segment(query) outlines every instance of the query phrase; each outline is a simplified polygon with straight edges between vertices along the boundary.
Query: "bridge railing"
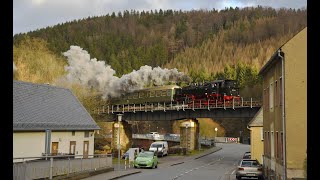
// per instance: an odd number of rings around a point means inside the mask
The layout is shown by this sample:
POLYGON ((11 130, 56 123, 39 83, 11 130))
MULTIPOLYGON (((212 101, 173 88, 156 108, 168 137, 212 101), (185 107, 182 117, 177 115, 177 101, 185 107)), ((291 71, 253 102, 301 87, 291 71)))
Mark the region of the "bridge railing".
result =
POLYGON ((242 98, 239 100, 225 101, 221 102, 216 100, 201 100, 186 102, 182 102, 160 103, 137 104, 110 105, 101 107, 103 108, 98 108, 94 110, 95 115, 96 114, 103 114, 108 113, 106 114, 121 113, 129 112, 134 113, 140 111, 148 112, 159 111, 165 111, 163 112, 175 110, 177 111, 181 110, 183 111, 188 110, 192 110, 194 111, 198 109, 209 109, 207 110, 218 108, 223 108, 225 109, 230 108, 234 109, 236 108, 251 107, 249 108, 255 107, 259 107, 263 104, 262 103, 261 101, 253 100, 251 97, 249 100, 245 100, 242 98))

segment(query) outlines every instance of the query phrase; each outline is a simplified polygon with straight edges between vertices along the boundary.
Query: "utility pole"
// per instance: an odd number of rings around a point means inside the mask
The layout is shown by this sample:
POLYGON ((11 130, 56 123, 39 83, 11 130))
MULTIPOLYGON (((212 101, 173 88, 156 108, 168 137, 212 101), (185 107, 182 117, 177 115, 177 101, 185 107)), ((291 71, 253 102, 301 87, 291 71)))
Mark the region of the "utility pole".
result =
POLYGON ((45 132, 45 151, 46 159, 47 161, 47 157, 50 153, 51 138, 51 131, 50 129, 46 129, 45 132))
POLYGON ((121 148, 120 139, 120 123, 122 120, 122 115, 124 114, 117 114, 118 120, 118 147, 117 145, 118 153, 118 170, 120 170, 120 152, 121 148))

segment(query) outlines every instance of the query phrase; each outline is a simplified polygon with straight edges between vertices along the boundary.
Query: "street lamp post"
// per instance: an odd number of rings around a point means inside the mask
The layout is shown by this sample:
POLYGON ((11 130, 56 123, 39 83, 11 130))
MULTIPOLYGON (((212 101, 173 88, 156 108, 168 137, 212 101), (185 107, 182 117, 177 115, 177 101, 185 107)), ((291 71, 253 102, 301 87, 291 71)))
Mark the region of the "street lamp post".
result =
POLYGON ((150 123, 149 126, 149 132, 147 133, 150 133, 150 123))
POLYGON ((189 124, 185 124, 186 128, 186 151, 188 151, 188 130, 187 132, 189 124))
POLYGON ((118 153, 118 170, 120 170, 120 151, 121 147, 120 142, 120 123, 122 119, 122 115, 124 114, 117 114, 118 120, 118 147, 117 145, 118 153))
POLYGON ((238 131, 240 132, 240 140, 239 140, 241 144, 242 142, 242 131, 238 131))
POLYGON ((215 143, 216 141, 216 140, 218 128, 216 126, 215 131, 215 143))

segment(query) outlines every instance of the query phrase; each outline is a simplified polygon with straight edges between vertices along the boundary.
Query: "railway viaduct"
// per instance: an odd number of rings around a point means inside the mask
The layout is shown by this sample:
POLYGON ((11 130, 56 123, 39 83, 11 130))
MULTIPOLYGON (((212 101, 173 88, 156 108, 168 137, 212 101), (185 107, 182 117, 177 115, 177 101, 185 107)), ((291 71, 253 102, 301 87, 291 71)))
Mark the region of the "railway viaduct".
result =
MULTIPOLYGON (((241 131, 243 137, 249 137, 249 131, 247 127, 248 122, 252 119, 261 107, 262 103, 258 101, 252 101, 252 99, 248 101, 221 103, 212 103, 194 102, 188 105, 184 104, 171 103, 169 104, 162 103, 144 104, 137 104, 114 106, 105 106, 95 110, 97 115, 107 117, 105 121, 114 121, 113 133, 113 137, 117 137, 117 132, 120 123, 121 138, 127 136, 127 142, 131 141, 130 135, 132 131, 127 123, 129 121, 164 121, 181 120, 186 119, 180 125, 180 131, 181 137, 189 137, 189 139, 181 138, 181 145, 187 143, 190 150, 197 148, 199 133, 199 123, 202 123, 196 119, 199 118, 211 118, 225 128, 227 137, 238 137, 240 136, 239 132, 241 131), (121 120, 121 122, 117 121, 121 120)), ((113 147, 116 147, 117 142, 117 138, 113 138, 113 147)))

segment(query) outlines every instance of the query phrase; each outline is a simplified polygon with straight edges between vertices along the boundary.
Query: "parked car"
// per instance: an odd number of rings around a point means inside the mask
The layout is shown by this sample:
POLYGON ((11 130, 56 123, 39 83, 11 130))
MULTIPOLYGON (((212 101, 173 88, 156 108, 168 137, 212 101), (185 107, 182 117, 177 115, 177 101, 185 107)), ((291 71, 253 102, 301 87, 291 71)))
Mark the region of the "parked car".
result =
POLYGON ((150 146, 149 151, 157 152, 156 156, 157 155, 158 156, 162 156, 162 157, 166 155, 168 155, 168 142, 166 141, 156 141, 158 142, 153 142, 150 146))
POLYGON ((160 134, 157 132, 150 132, 149 135, 150 137, 155 138, 155 139, 160 138, 160 134))
POLYGON ((239 163, 237 168, 236 175, 236 179, 239 180, 243 177, 249 178, 257 178, 261 180, 263 180, 263 173, 262 166, 257 160, 247 159, 241 159, 239 163))
POLYGON ((130 149, 138 149, 136 150, 140 152, 139 153, 143 151, 143 148, 130 148, 122 155, 122 159, 126 159, 125 158, 129 159, 129 153, 130 149))
POLYGON ((145 151, 138 154, 134 161, 134 168, 148 167, 149 168, 157 168, 158 162, 158 158, 155 152, 149 151, 145 151))
POLYGON ((129 150, 131 149, 127 150, 122 156, 122 160, 123 159, 127 158, 128 160, 129 156, 129 150))
POLYGON ((243 159, 251 159, 251 152, 245 152, 242 158, 243 159))
POLYGON ((167 139, 171 138, 169 139, 175 139, 180 138, 180 134, 176 134, 166 133, 164 136, 164 138, 169 138, 167 139))

